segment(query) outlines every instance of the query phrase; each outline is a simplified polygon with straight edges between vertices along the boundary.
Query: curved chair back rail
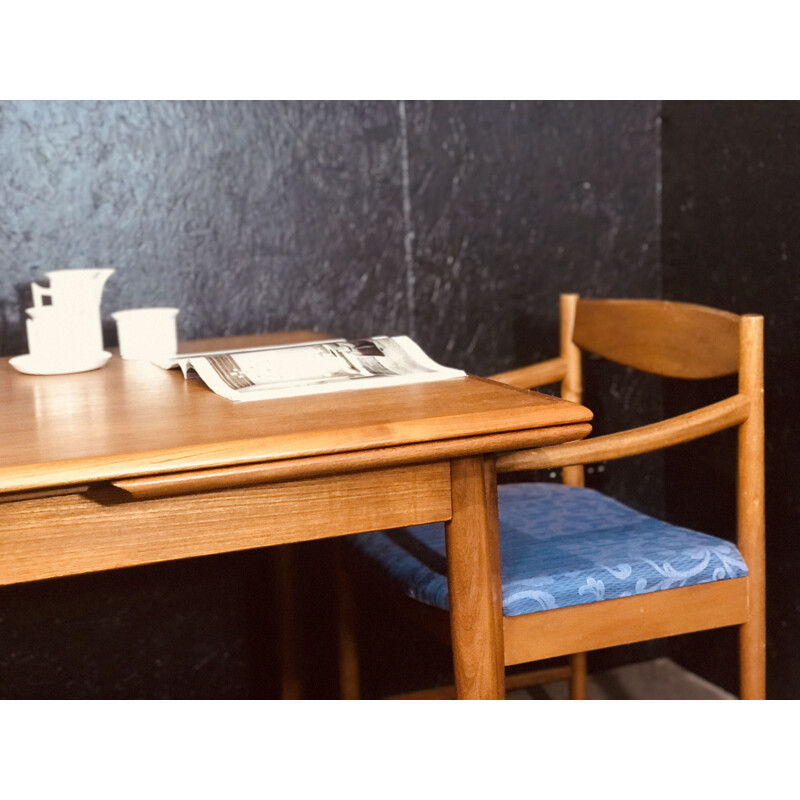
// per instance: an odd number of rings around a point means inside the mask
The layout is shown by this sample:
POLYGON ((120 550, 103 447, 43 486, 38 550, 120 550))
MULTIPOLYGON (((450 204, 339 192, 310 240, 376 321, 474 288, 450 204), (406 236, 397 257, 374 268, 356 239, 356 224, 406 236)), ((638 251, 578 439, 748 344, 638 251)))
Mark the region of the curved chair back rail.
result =
POLYGON ((736 373, 739 365, 739 317, 731 313, 693 304, 652 300, 578 300, 572 339, 578 347, 624 365, 667 377, 684 378, 710 378, 736 373))

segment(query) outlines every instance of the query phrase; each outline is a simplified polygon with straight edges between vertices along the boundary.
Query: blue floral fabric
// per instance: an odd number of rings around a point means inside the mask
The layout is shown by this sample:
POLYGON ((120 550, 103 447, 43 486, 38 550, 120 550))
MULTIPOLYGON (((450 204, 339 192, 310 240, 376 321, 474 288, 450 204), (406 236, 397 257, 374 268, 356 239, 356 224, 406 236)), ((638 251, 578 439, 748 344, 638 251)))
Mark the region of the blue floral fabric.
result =
MULTIPOLYGON (((505 484, 498 487, 500 541, 504 615, 509 616, 745 576, 748 570, 737 548, 728 541, 669 524, 633 510, 595 490, 548 483, 505 484)), ((367 533, 349 537, 357 549, 396 579, 413 599, 444 609, 448 609, 444 524, 427 525, 367 533)))

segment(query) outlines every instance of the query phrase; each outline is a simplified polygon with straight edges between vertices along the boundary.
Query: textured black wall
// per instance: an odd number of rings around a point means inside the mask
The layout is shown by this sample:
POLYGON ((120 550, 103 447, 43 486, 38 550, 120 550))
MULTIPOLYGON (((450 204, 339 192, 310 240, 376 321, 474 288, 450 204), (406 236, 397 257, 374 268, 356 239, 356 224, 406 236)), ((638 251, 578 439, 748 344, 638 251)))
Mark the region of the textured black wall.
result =
MULTIPOLYGON (((658 214, 659 108, 658 102, 0 102, 0 353, 10 355, 27 351, 21 324, 31 280, 54 268, 108 266, 117 270, 105 286, 103 311, 147 305, 177 305, 182 338, 307 327, 348 335, 408 333, 440 361, 482 374, 556 354, 557 294, 657 296, 661 293, 658 214)), ((0 694, 9 697, 267 697, 275 691, 268 550, 0 588, 0 694)), ((644 507, 661 503, 658 463, 644 480, 623 471, 610 470, 603 478, 644 507)), ((314 594, 327 569, 325 548, 308 548, 309 606, 329 607, 314 594)), ((644 385, 621 398, 625 409, 648 416, 660 401, 646 398, 644 385)), ((114 326, 106 325, 107 345, 114 345, 114 326)), ((318 641, 330 644, 322 624, 318 641)))
MULTIPOLYGON (((800 697, 800 601, 795 590, 794 572, 797 567, 797 530, 800 523, 800 494, 795 483, 800 467, 800 423, 794 409, 800 381, 800 223, 800 101, 781 102, 666 102, 663 108, 663 264, 665 297, 705 303, 740 313, 762 313, 765 317, 765 370, 768 645, 768 694, 775 699, 800 697)), ((683 521, 726 535, 732 530, 732 473, 720 466, 732 453, 733 439, 722 437, 667 459, 666 482, 667 499, 677 501, 683 521)), ((689 666, 736 691, 736 677, 726 657, 735 641, 728 631, 707 636, 707 645, 701 649, 688 646, 678 654, 689 666)), ((713 384, 698 391, 690 402, 701 403, 726 387, 713 384)), ((674 411, 682 408, 674 391, 667 389, 664 402, 674 411)))
POLYGON ((180 334, 187 337, 313 326, 354 335, 377 331, 412 333, 436 356, 479 372, 512 363, 515 328, 537 332, 537 339, 519 344, 523 351, 552 352, 553 340, 539 343, 538 320, 552 321, 559 290, 625 292, 634 273, 639 291, 652 295, 660 290, 656 244, 657 103, 128 102, 68 103, 0 103, 0 197, 4 214, 0 245, 3 354, 26 350, 20 321, 30 281, 52 268, 111 266, 117 271, 105 287, 104 310, 159 304, 180 305, 180 334))

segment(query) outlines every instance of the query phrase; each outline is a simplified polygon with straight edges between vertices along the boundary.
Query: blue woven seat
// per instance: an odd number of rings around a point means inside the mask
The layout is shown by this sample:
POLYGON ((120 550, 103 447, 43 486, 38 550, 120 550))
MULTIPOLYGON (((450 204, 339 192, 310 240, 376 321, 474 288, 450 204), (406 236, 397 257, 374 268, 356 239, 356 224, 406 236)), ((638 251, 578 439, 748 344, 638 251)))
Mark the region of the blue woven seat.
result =
MULTIPOLYGON (((595 490, 548 483, 502 484, 498 489, 500 540, 504 615, 511 616, 744 576, 748 568, 736 547, 731 542, 676 526, 637 512, 595 490)), ((442 609, 448 609, 444 524, 428 525, 366 533, 351 538, 355 547, 399 583, 411 598, 442 609)))

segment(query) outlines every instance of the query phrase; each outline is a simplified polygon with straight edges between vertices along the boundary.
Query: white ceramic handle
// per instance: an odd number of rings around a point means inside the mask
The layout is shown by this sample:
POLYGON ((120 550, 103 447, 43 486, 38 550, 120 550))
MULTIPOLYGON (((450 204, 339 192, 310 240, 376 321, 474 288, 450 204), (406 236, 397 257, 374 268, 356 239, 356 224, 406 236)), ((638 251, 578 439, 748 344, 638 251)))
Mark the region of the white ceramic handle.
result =
POLYGON ((40 349, 37 334, 38 332, 34 320, 28 319, 26 322, 26 327, 29 351, 30 354, 34 354, 40 349))
POLYGON ((31 286, 34 306, 37 307, 44 305, 42 298, 44 296, 48 296, 52 297, 52 293, 51 289, 43 287, 36 283, 32 283, 31 286))

